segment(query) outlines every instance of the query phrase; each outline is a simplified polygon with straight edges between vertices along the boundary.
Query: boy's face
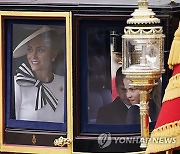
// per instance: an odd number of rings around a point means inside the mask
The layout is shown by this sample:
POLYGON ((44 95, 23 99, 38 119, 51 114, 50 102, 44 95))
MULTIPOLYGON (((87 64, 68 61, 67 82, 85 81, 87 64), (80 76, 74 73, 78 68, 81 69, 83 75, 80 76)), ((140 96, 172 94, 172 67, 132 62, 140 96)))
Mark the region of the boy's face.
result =
POLYGON ((132 82, 129 80, 125 78, 123 80, 126 92, 126 95, 129 100, 130 101, 132 105, 137 104, 141 103, 140 102, 140 94, 139 90, 135 88, 135 87, 130 85, 132 82))
POLYGON ((118 93, 120 98, 123 102, 124 103, 127 105, 131 105, 130 101, 129 100, 126 95, 126 90, 124 86, 123 82, 121 82, 120 85, 118 85, 117 89, 116 89, 118 93))

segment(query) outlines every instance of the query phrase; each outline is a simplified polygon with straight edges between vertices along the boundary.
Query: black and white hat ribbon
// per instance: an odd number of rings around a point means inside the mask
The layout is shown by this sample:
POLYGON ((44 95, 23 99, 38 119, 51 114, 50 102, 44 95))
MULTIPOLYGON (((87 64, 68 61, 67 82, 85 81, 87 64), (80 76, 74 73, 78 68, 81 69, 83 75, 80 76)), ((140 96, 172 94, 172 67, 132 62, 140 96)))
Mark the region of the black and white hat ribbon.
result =
POLYGON ((34 75, 28 66, 24 63, 22 63, 17 70, 17 78, 16 80, 17 84, 21 85, 22 86, 34 86, 38 88, 38 90, 37 94, 35 110, 39 110, 40 109, 48 103, 52 108, 55 111, 57 107, 58 101, 58 100, 49 89, 47 86, 40 81, 36 79, 34 75))

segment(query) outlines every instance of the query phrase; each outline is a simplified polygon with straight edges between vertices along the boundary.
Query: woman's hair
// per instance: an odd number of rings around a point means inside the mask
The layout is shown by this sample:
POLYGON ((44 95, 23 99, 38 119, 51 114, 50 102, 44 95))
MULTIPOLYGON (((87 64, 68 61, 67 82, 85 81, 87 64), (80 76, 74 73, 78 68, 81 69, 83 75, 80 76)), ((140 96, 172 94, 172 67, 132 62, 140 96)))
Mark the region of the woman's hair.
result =
POLYGON ((51 52, 56 52, 57 54, 56 60, 53 63, 53 72, 56 74, 60 75, 64 75, 64 62, 65 58, 64 60, 65 50, 65 33, 64 33, 60 35, 58 33, 56 30, 57 29, 53 29, 51 30, 50 30, 42 34, 41 33, 42 38, 44 38, 45 43, 51 47, 51 52))
POLYGON ((65 43, 65 36, 63 34, 59 35, 58 34, 56 30, 54 29, 51 30, 46 32, 42 34, 41 35, 42 39, 43 37, 45 42, 47 45, 50 45, 53 52, 57 52, 58 54, 62 54, 64 53, 65 43))

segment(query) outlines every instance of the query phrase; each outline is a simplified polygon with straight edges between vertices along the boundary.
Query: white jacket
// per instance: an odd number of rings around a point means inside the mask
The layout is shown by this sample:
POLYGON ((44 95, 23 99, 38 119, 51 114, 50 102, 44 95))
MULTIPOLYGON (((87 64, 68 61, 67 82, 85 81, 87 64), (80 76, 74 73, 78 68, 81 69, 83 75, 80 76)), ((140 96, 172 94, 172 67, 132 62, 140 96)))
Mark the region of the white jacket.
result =
POLYGON ((49 106, 51 105, 47 104, 45 106, 38 110, 35 110, 36 100, 36 99, 38 88, 34 86, 21 86, 16 83, 16 76, 14 77, 15 97, 15 106, 16 120, 36 121, 52 122, 63 123, 64 121, 64 89, 64 78, 63 76, 55 75, 54 73, 54 79, 52 82, 48 83, 44 83, 42 84, 46 85, 53 94, 58 100, 58 104, 56 109, 54 113, 53 109, 49 106))

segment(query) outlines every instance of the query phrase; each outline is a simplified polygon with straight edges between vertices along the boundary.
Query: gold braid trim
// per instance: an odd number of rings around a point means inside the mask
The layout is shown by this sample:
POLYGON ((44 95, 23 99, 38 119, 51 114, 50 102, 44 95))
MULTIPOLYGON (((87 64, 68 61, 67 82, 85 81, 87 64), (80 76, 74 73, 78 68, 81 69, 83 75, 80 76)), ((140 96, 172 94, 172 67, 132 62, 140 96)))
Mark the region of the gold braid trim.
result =
POLYGON ((174 99, 180 97, 180 73, 178 74, 174 75, 176 76, 171 77, 167 86, 165 90, 165 93, 163 99, 162 103, 163 102, 174 99))
POLYGON ((173 66, 180 63, 180 53, 179 55, 180 47, 180 21, 179 24, 178 28, 174 34, 174 39, 171 45, 170 53, 168 61, 169 68, 172 69, 173 69, 173 66))
POLYGON ((173 69, 173 66, 180 63, 180 53, 179 55, 180 49, 180 37, 175 37, 172 43, 170 52, 169 56, 168 63, 170 69, 173 69))
POLYGON ((180 147, 180 119, 179 121, 171 122, 173 123, 166 124, 160 127, 153 130, 151 134, 151 138, 149 139, 148 144, 146 151, 147 154, 150 153, 155 153, 157 152, 171 150, 169 149, 180 147))

